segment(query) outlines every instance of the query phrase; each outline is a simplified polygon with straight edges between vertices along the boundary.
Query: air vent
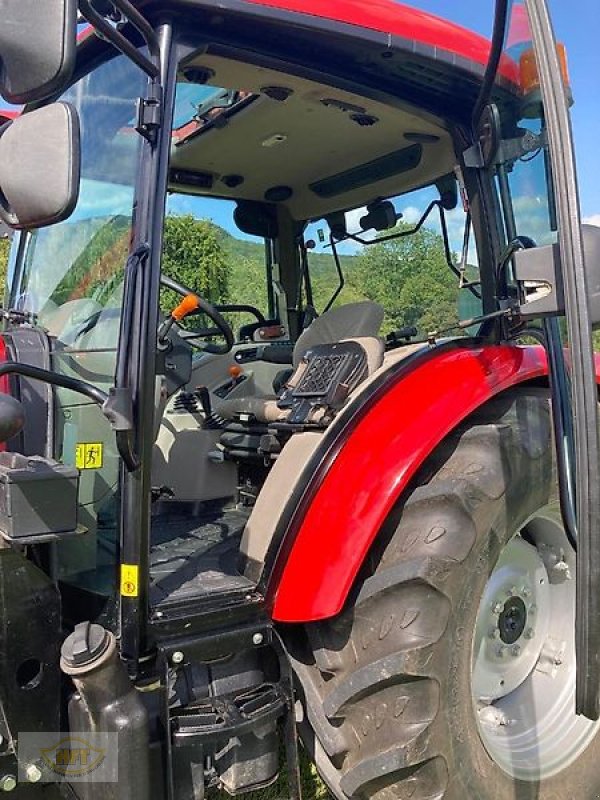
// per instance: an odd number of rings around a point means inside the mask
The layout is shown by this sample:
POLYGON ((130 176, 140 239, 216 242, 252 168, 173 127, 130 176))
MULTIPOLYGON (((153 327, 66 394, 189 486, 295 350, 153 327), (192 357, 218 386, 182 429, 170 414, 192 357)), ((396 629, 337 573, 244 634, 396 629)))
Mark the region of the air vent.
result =
POLYGON ((171 169, 169 179, 171 183, 205 189, 212 189, 214 182, 214 176, 209 173, 195 172, 187 170, 171 169))
POLYGON ((348 192, 411 170, 417 167, 421 161, 423 149, 421 144, 415 144, 409 147, 398 150, 377 159, 311 184, 310 188, 318 197, 329 198, 348 192))

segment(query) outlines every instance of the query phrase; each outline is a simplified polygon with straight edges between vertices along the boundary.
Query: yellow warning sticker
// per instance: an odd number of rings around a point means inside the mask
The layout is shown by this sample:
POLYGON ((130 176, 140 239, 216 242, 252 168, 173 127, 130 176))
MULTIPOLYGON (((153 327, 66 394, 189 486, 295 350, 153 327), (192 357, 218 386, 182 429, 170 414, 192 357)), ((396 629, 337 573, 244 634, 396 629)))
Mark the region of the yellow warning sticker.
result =
POLYGON ((98 442, 94 443, 79 443, 76 445, 75 458, 75 465, 79 470, 94 469, 100 469, 103 465, 103 443, 98 442))
POLYGON ((139 569, 138 565, 125 564, 121 564, 121 570, 120 591, 122 596, 129 597, 137 597, 139 589, 139 569))

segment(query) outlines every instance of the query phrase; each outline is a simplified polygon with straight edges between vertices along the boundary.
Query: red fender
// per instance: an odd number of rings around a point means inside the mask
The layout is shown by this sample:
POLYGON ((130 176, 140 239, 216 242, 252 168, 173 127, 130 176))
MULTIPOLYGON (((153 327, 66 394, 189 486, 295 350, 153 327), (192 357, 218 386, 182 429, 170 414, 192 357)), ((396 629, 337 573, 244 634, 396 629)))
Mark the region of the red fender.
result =
POLYGON ((364 415, 342 446, 313 497, 305 515, 297 524, 295 539, 284 564, 276 565, 276 572, 281 576, 273 598, 273 619, 287 623, 323 620, 339 613, 370 547, 387 516, 417 470, 451 430, 482 404, 506 389, 548 374, 545 353, 541 347, 482 346, 442 351, 431 357, 392 385, 364 415))

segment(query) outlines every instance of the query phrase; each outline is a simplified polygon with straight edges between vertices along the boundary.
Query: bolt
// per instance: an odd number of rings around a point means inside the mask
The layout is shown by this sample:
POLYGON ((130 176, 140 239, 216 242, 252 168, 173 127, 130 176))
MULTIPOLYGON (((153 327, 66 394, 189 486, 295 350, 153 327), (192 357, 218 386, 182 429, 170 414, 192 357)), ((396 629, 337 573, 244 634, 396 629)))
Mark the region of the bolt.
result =
POLYGON ((262 633, 255 633, 252 638, 252 641, 254 645, 258 646, 262 644, 264 640, 264 637, 262 633))
POLYGON ((516 644, 515 644, 512 648, 511 652, 514 657, 518 657, 521 653, 521 649, 520 645, 516 644))
POLYGON ((500 646, 497 650, 496 652, 498 657, 503 658, 505 655, 505 648, 502 646, 500 646))
POLYGON ((518 596, 519 594, 519 592, 516 586, 512 586, 510 590, 507 591, 507 595, 510 596, 518 596))
POLYGON ((14 775, 6 774, 0 778, 0 790, 7 792, 13 791, 17 785, 17 781, 14 775))
POLYGON ((524 585, 521 589, 521 594, 523 598, 527 598, 531 596, 531 591, 529 587, 525 586, 524 585))
POLYGON ((26 767, 25 774, 28 781, 32 783, 38 783, 42 777, 42 772, 36 764, 31 764, 26 767))
POLYGON ((525 637, 528 639, 533 639, 535 635, 535 630, 532 628, 528 628, 526 632, 525 633, 525 637))
POLYGON ((497 615, 501 614, 504 608, 503 604, 499 602, 497 602, 493 604, 492 609, 493 613, 497 615))
POLYGON ((534 604, 533 606, 532 604, 528 610, 528 612, 529 614, 534 615, 537 613, 537 606, 534 604))
POLYGON ((181 651, 175 651, 172 655, 171 659, 172 663, 177 665, 182 663, 184 660, 184 653, 181 651))
POLYGON ((489 638, 493 640, 500 638, 500 632, 498 628, 494 627, 489 630, 489 638))
POLYGON ((557 657, 554 658, 553 662, 556 667, 561 666, 563 663, 562 658, 561 658, 557 656, 557 657))

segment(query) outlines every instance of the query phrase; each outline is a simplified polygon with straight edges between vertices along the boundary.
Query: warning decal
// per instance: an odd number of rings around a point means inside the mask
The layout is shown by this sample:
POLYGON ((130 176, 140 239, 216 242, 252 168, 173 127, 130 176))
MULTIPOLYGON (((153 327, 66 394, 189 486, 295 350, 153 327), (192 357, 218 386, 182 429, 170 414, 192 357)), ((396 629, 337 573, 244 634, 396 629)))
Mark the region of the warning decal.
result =
POLYGON ((75 458, 75 465, 79 470, 94 469, 100 469, 103 465, 103 443, 79 443, 76 445, 75 458))
POLYGON ((139 581, 139 569, 138 565, 125 564, 121 564, 121 570, 120 591, 122 596, 129 597, 137 597, 139 589, 138 583, 139 581))

